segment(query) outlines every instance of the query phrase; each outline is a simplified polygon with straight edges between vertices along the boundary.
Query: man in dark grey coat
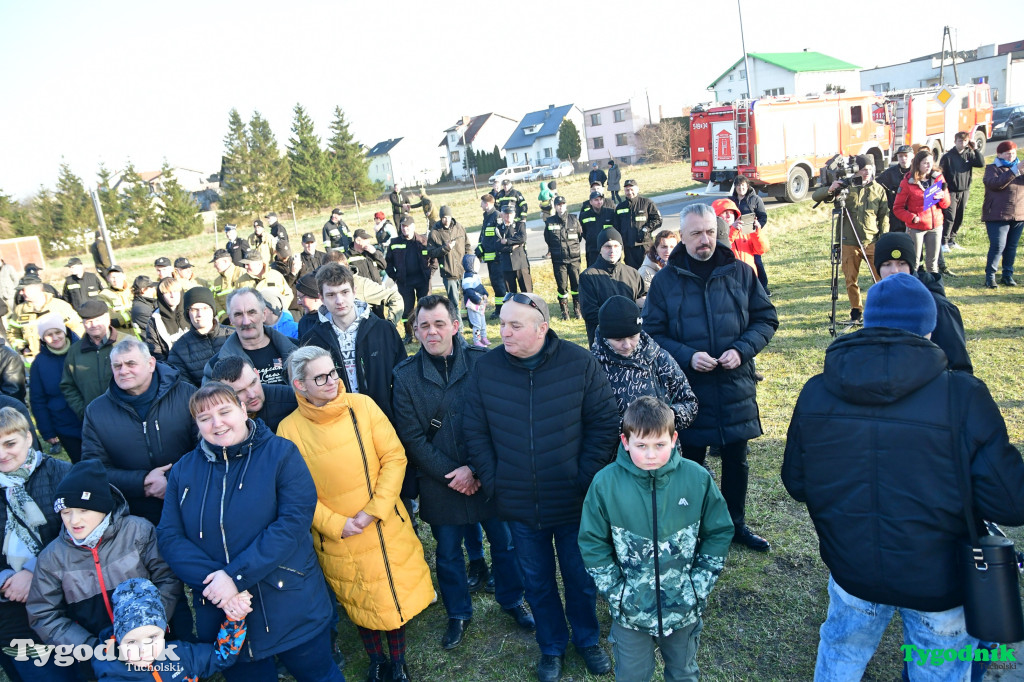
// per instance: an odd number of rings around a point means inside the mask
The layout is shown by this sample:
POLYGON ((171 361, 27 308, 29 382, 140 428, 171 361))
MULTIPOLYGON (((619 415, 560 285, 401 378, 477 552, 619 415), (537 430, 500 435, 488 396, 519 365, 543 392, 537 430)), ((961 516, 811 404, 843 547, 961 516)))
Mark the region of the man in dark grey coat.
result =
POLYGON ((748 441, 762 434, 756 397, 754 357, 765 348, 778 327, 778 316, 763 287, 759 285, 753 269, 735 258, 729 248, 716 249, 717 220, 710 206, 691 203, 681 213, 681 241, 653 281, 643 312, 643 329, 676 360, 683 369, 699 402, 699 411, 693 424, 678 436, 682 456, 703 465, 708 446, 719 446, 722 460, 721 488, 736 528, 733 541, 758 551, 768 551, 769 542, 750 531, 745 522, 745 505, 748 477, 748 441))
POLYGON ((454 305, 445 296, 431 295, 420 299, 413 317, 415 333, 421 344, 420 351, 395 368, 393 401, 396 430, 419 474, 420 518, 430 524, 436 543, 436 564, 439 590, 448 615, 448 628, 441 641, 443 649, 453 649, 461 643, 473 612, 462 548, 463 538, 481 522, 490 542, 492 562, 495 574, 495 597, 504 612, 512 616, 525 629, 534 630, 534 621, 524 603, 523 585, 507 525, 498 518, 493 502, 485 497, 469 461, 467 447, 462 437, 463 393, 468 377, 485 351, 468 345, 460 333, 460 321, 454 305))

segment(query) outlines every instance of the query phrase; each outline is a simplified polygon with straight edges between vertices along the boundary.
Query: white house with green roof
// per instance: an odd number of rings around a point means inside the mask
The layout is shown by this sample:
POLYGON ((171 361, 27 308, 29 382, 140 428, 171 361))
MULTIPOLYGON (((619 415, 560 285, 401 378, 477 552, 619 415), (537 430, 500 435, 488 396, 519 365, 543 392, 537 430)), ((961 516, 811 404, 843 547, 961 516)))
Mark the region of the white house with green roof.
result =
MULTIPOLYGON (((839 87, 851 92, 860 90, 860 67, 821 53, 804 50, 800 52, 778 53, 748 53, 748 60, 752 74, 749 93, 752 98, 787 95, 803 96, 810 93, 822 93, 831 88, 839 87)), ((742 56, 707 88, 715 93, 716 102, 728 102, 746 97, 748 92, 747 71, 742 56)))

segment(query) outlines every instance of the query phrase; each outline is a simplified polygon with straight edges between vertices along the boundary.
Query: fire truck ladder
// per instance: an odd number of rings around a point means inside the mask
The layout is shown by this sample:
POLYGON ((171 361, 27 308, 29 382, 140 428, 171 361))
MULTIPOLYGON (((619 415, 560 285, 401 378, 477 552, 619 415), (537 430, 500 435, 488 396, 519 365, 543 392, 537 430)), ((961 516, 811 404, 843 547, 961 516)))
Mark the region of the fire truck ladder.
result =
POLYGON ((894 124, 894 149, 905 143, 907 127, 907 116, 909 104, 909 97, 896 101, 894 124))
POLYGON ((750 127, 749 123, 750 107, 750 100, 741 100, 736 109, 737 152, 737 165, 742 166, 749 165, 750 161, 750 127))

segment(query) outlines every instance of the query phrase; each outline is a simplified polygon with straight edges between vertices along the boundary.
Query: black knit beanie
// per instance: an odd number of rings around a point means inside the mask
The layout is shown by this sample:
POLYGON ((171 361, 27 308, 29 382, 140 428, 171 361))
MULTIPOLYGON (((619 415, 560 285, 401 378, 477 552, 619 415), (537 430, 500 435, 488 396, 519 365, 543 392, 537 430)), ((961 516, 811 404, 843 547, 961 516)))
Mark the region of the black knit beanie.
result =
POLYGON ((54 511, 59 513, 62 509, 73 508, 90 510, 106 514, 114 509, 114 500, 105 468, 101 462, 93 459, 81 461, 74 465, 57 487, 54 502, 54 511))

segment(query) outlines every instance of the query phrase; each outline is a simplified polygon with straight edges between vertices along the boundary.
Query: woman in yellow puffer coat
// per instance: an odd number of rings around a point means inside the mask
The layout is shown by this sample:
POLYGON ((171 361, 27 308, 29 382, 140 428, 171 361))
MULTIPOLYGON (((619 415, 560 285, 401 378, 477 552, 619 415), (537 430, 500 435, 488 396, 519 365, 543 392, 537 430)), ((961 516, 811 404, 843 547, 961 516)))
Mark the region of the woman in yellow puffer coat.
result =
POLYGON ((404 661, 405 647, 404 629, 409 620, 429 605, 435 594, 421 544, 398 500, 407 462, 401 442, 387 418, 370 397, 345 393, 329 351, 315 347, 302 347, 293 352, 288 361, 289 375, 299 408, 280 423, 277 434, 297 445, 317 486, 318 500, 313 521, 313 542, 327 581, 359 631, 370 660, 369 680, 383 680, 389 671, 393 680, 407 680, 404 661), (389 668, 380 633, 385 633, 391 660, 389 668))

